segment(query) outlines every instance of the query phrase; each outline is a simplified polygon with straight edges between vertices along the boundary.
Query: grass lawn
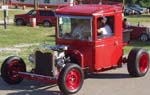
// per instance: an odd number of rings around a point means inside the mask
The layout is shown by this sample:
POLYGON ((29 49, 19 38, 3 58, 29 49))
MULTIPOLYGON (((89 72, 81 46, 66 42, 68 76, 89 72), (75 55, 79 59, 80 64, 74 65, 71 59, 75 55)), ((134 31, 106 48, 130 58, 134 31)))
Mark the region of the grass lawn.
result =
POLYGON ((38 46, 42 44, 49 43, 47 44, 54 45, 55 43, 55 42, 54 35, 55 37, 54 30, 55 30, 54 27, 48 28, 46 28, 41 26, 37 26, 37 28, 33 28, 28 26, 21 26, 19 27, 14 25, 10 25, 9 24, 8 29, 4 30, 2 25, 0 25, 0 65, 4 59, 9 56, 14 55, 22 57, 28 64, 28 55, 33 52, 34 49, 38 46))
POLYGON ((131 24, 131 25, 134 24, 132 25, 137 25, 139 21, 140 24, 146 23, 149 23, 150 26, 150 13, 149 15, 145 14, 142 15, 134 15, 126 16, 128 20, 131 24))
POLYGON ((50 36, 50 35, 54 35, 54 27, 52 28, 46 28, 41 26, 37 26, 37 28, 33 28, 28 26, 21 26, 9 25, 5 31, 3 28, 3 26, 0 26, 0 47, 9 47, 13 45, 24 43, 31 43, 52 42, 54 43, 54 41, 50 36))
MULTIPOLYGON (((22 14, 26 13, 30 10, 32 9, 30 8, 29 8, 25 10, 19 9, 9 9, 8 12, 8 19, 14 19, 14 15, 18 14, 22 14)), ((3 20, 4 18, 3 10, 0 10, 0 20, 3 20)))
POLYGON ((128 54, 131 49, 134 48, 143 48, 149 51, 150 51, 150 41, 144 42, 138 41, 134 41, 130 43, 130 45, 124 47, 124 50, 125 54, 128 54))

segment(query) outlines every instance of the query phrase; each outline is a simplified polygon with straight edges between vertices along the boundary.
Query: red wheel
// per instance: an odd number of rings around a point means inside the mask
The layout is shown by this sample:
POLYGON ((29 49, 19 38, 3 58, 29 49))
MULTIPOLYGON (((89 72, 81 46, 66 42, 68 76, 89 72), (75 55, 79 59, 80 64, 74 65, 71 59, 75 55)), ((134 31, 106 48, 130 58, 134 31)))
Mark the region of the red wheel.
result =
POLYGON ((139 66, 140 72, 145 73, 148 69, 149 65, 148 61, 149 59, 149 55, 148 57, 146 53, 145 53, 143 54, 142 54, 139 60, 139 66))
POLYGON ((78 88, 80 84, 81 77, 80 72, 75 69, 73 69, 69 71, 66 77, 66 85, 69 90, 73 90, 78 88))
POLYGON ((81 89, 83 83, 84 77, 84 75, 82 69, 80 68, 81 67, 75 64, 67 64, 62 70, 60 73, 58 80, 58 83, 60 90, 66 94, 73 94, 77 92, 81 89))
POLYGON ((20 83, 23 79, 23 78, 19 76, 18 72, 26 72, 26 69, 24 61, 20 58, 19 57, 11 56, 13 57, 8 57, 4 62, 2 65, 1 72, 1 76, 3 80, 9 84, 16 84, 20 83))
POLYGON ((134 77, 139 77, 143 76, 148 72, 149 68, 149 55, 147 51, 143 49, 135 48, 137 49, 132 49, 128 57, 128 64, 127 65, 129 74, 134 77))

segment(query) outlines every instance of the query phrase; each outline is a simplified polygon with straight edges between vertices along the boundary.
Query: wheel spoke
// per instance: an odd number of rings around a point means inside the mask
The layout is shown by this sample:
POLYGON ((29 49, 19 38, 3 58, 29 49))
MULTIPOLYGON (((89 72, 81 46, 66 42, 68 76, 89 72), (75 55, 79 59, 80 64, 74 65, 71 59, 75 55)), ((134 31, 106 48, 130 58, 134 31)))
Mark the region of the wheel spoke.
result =
POLYGON ((22 71, 23 69, 24 68, 20 65, 18 60, 12 60, 14 61, 10 62, 10 65, 9 65, 7 70, 8 76, 11 78, 9 79, 16 80, 20 78, 18 72, 22 71))
POLYGON ((1 76, 5 82, 7 82, 9 84, 16 84, 20 83, 23 79, 19 74, 18 72, 26 72, 26 69, 24 61, 19 57, 15 56, 11 56, 9 57, 3 62, 1 72, 1 76))
POLYGON ((75 69, 73 69, 69 71, 66 78, 66 82, 68 89, 73 90, 77 89, 78 88, 80 84, 81 76, 79 71, 75 69))
POLYGON ((65 66, 60 73, 58 80, 58 85, 60 89, 63 93, 67 93, 64 95, 69 94, 73 94, 77 92, 81 89, 83 83, 84 75, 82 70, 80 66, 76 64, 69 63, 65 65, 65 66))

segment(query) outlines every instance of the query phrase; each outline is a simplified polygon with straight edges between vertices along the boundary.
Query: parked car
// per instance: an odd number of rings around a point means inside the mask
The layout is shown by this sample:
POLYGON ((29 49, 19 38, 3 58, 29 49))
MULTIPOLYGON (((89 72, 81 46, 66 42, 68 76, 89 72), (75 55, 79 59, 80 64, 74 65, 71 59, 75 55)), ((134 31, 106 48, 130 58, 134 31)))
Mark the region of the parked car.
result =
POLYGON ((131 7, 133 7, 137 9, 141 10, 145 13, 147 10, 147 8, 144 8, 139 5, 135 4, 130 6, 131 7))
POLYGON ((33 10, 29 11, 29 12, 25 14, 21 14, 15 15, 14 20, 14 21, 16 24, 17 25, 25 25, 30 23, 32 18, 36 18, 36 23, 39 24, 43 24, 43 26, 48 27, 49 27, 56 24, 56 19, 54 11, 50 10, 33 10))
POLYGON ((141 13, 139 12, 134 10, 128 7, 124 8, 124 15, 139 15, 141 13))
POLYGON ((135 11, 139 12, 139 14, 143 14, 144 13, 143 9, 141 9, 133 7, 128 7, 131 9, 135 11))
POLYGON ((141 7, 140 5, 135 4, 128 6, 128 7, 136 11, 140 12, 140 14, 146 13, 147 12, 147 8, 141 7))

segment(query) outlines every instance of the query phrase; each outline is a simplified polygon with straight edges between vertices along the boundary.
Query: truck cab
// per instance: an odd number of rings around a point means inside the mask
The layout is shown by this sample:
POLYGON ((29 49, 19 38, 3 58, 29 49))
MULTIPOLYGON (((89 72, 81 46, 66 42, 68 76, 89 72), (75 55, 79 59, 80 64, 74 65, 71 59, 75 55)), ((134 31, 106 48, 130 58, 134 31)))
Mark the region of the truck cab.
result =
POLYGON ((70 51, 66 53, 70 53, 74 60, 77 60, 78 63, 81 67, 86 68, 90 68, 87 70, 91 71, 95 71, 110 67, 119 65, 122 58, 123 53, 122 30, 122 8, 118 6, 106 5, 98 5, 96 4, 88 5, 84 4, 86 5, 76 5, 71 7, 71 6, 59 9, 56 10, 57 23, 56 42, 59 45, 66 45, 68 46, 70 51), (107 36, 99 35, 98 32, 99 27, 98 26, 99 23, 98 20, 103 17, 107 18, 107 22, 106 22, 110 27, 112 31, 112 35, 107 36), (81 24, 83 24, 79 30, 76 29, 76 27, 81 24), (74 33, 72 32, 76 32, 76 34, 74 33), (76 56, 75 58, 72 56, 76 56))

